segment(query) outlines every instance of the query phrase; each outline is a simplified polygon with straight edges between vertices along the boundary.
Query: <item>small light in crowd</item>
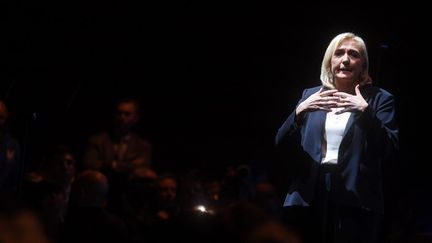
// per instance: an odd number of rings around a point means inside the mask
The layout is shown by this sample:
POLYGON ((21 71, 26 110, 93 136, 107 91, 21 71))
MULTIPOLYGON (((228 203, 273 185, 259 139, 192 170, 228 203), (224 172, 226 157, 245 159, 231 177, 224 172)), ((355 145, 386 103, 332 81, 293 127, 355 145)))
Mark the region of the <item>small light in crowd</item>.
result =
POLYGON ((214 213, 214 211, 210 209, 208 209, 203 205, 197 205, 194 207, 194 211, 197 211, 201 213, 204 213, 213 215, 214 213))
POLYGON ((205 213, 203 212, 207 212, 207 210, 205 206, 201 205, 197 205, 195 208, 195 210, 205 213))

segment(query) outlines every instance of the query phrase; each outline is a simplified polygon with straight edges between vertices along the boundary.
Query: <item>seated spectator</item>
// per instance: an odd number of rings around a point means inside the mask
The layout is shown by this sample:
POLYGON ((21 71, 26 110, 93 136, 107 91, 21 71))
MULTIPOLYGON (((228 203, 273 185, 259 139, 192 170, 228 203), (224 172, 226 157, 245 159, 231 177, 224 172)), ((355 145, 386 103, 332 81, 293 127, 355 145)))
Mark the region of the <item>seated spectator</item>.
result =
POLYGON ((90 170, 86 170, 78 175, 73 185, 72 190, 70 204, 70 209, 66 218, 64 230, 62 238, 64 242, 69 242, 74 243, 79 242, 84 243, 129 242, 127 232, 126 226, 122 220, 106 211, 105 209, 109 187, 107 178, 101 172, 90 170))
POLYGON ((20 146, 17 140, 9 133, 7 123, 8 123, 9 113, 6 104, 0 100, 0 194, 5 193, 11 194, 17 192, 19 183, 19 176, 21 157, 20 146))

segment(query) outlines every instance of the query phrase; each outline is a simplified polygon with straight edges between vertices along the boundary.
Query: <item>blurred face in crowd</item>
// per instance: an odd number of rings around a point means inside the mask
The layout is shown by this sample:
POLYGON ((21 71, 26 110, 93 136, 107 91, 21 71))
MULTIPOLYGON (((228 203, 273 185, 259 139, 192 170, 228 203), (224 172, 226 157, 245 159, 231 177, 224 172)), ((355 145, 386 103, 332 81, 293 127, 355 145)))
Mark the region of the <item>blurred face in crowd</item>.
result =
POLYGON ((174 179, 170 178, 164 178, 159 181, 159 196, 161 200, 167 202, 175 200, 177 191, 177 183, 174 179))
POLYGON ((34 213, 29 211, 25 210, 12 217, 4 218, 0 217, 0 242, 5 243, 49 243, 43 229, 42 224, 34 213))
POLYGON ((70 179, 75 175, 76 167, 76 163, 75 156, 70 153, 66 153, 57 158, 54 159, 57 161, 53 161, 53 173, 59 177, 69 180, 70 179))
POLYGON ((8 116, 8 111, 6 106, 1 100, 0 102, 0 129, 4 127, 6 123, 8 116))
POLYGON ((116 123, 121 129, 128 130, 132 127, 137 123, 138 123, 139 117, 139 116, 136 104, 132 102, 121 102, 116 106, 115 121, 116 123))

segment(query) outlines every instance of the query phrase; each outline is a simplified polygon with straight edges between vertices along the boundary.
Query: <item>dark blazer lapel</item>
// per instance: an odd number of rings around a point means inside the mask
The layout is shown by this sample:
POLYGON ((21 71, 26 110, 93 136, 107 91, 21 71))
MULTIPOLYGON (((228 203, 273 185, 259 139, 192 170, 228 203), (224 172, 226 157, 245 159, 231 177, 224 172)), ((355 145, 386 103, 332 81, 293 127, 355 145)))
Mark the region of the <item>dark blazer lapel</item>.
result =
POLYGON ((312 141, 309 144, 315 143, 316 144, 308 148, 304 148, 307 150, 315 150, 313 151, 307 151, 313 158, 315 161, 320 162, 322 158, 321 151, 322 142, 322 138, 324 133, 324 127, 327 113, 324 111, 315 111, 317 112, 312 112, 308 115, 310 115, 309 119, 310 125, 308 125, 309 128, 308 137, 307 139, 312 141))

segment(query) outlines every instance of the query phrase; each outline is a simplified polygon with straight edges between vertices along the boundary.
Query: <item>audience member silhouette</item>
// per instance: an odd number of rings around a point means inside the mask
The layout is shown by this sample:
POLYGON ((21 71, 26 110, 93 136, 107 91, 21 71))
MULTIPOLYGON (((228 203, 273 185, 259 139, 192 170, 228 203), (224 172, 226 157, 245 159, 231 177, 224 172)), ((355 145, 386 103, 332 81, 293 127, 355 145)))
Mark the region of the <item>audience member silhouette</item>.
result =
POLYGON ((36 212, 35 212, 21 201, 9 195, 6 197, 0 197, 0 243, 50 243, 44 231, 44 228, 36 212))
POLYGON ((87 147, 84 153, 84 157, 83 161, 85 169, 91 169, 100 171, 106 175, 109 181, 110 187, 108 203, 108 207, 110 211, 118 211, 122 204, 121 199, 124 195, 124 189, 127 185, 128 178, 133 170, 138 167, 151 167, 151 146, 150 142, 142 138, 134 129, 139 121, 140 117, 140 112, 139 101, 128 98, 117 101, 114 107, 114 118, 112 126, 109 130, 90 136, 87 147))
POLYGON ((111 214, 105 210, 109 185, 106 176, 97 171, 91 170, 86 170, 79 174, 73 184, 70 203, 70 209, 66 218, 64 230, 62 238, 64 242, 100 243, 104 242, 129 242, 125 223, 119 218, 111 214))
POLYGON ((152 227, 155 221, 151 211, 152 202, 156 193, 157 181, 158 176, 156 172, 146 167, 138 167, 133 170, 129 179, 122 207, 121 211, 127 225, 130 238, 132 242, 152 242, 152 237, 155 237, 152 227))
POLYGON ((134 99, 127 98, 119 101, 115 104, 114 111, 114 122, 110 130, 91 136, 88 141, 88 145, 85 152, 84 159, 84 168, 98 170, 105 172, 129 173, 134 167, 143 166, 151 167, 151 143, 139 136, 134 130, 140 118, 140 109, 139 102, 134 99))
POLYGON ((8 109, 4 101, 0 101, 0 193, 7 193, 9 194, 17 192, 19 184, 19 179, 21 156, 20 146, 17 140, 12 136, 8 130, 8 122, 9 114, 8 109))

